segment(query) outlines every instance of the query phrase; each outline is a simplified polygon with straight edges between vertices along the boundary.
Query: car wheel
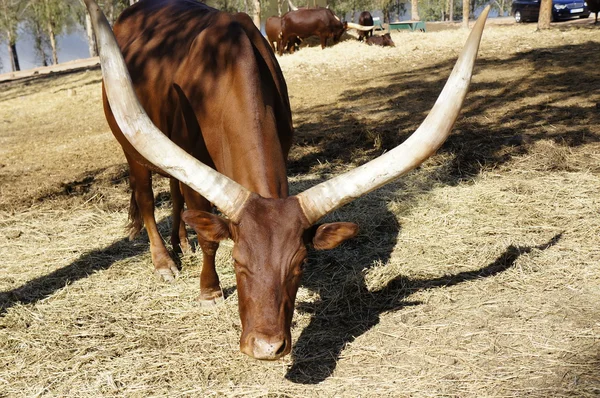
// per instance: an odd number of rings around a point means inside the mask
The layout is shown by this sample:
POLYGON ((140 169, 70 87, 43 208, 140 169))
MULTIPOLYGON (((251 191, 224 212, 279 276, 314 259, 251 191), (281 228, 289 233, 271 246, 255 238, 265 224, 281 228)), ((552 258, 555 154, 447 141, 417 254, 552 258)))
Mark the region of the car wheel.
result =
POLYGON ((522 16, 520 11, 515 11, 514 16, 516 23, 520 23, 523 22, 522 16))

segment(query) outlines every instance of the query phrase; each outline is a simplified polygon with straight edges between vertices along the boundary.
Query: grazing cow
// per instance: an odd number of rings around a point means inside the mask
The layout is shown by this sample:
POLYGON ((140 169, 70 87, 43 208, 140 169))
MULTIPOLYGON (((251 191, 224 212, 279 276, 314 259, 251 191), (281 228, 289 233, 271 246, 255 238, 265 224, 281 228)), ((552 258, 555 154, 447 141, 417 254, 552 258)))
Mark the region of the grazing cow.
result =
POLYGON ((279 54, 283 55, 283 48, 294 36, 303 39, 313 36, 319 36, 323 50, 326 46, 328 38, 332 38, 334 44, 338 42, 341 36, 347 28, 347 24, 342 22, 335 16, 331 10, 324 8, 317 8, 313 9, 300 9, 286 13, 281 19, 282 41, 283 44, 279 50, 279 54))
MULTIPOLYGON (((363 11, 359 16, 359 25, 366 26, 372 26, 374 25, 372 15, 367 11, 363 11)), ((373 34, 373 30, 369 30, 365 31, 359 30, 358 37, 359 42, 365 40, 363 39, 368 39, 373 34)))
MULTIPOLYGON (((267 37, 267 39, 274 53, 281 47, 281 17, 276 16, 272 16, 267 19, 265 25, 265 30, 267 37)), ((301 41, 296 37, 292 37, 284 50, 293 53, 297 46, 299 46, 301 41)))
POLYGON ((589 10, 593 13, 595 13, 595 20, 594 24, 597 24, 598 22, 598 15, 600 12, 600 0, 589 0, 587 1, 589 10))
MULTIPOLYGON (((233 256, 242 328, 240 350, 257 359, 275 360, 291 351, 290 326, 297 292, 308 248, 329 249, 356 235, 357 224, 345 222, 316 224, 322 217, 345 204, 396 179, 419 165, 438 150, 449 134, 466 96, 489 5, 476 24, 438 100, 419 129, 402 144, 368 163, 289 197, 285 163, 292 138, 292 121, 286 85, 279 67, 267 43, 247 15, 219 12, 199 2, 187 0, 143 0, 126 10, 115 25, 116 40, 105 17, 93 0, 84 0, 92 18, 102 63, 104 106, 111 130, 122 145, 130 165, 133 191, 132 207, 141 211, 149 231, 157 229, 152 212, 153 200, 150 184, 150 169, 171 176, 174 213, 175 240, 186 238, 180 215, 184 201, 188 208, 182 218, 195 229, 204 256, 200 282, 200 298, 207 301, 223 298, 214 266, 214 257, 220 240, 233 239, 233 256), (210 202, 220 209, 223 216, 211 213, 210 202)), ((160 273, 177 272, 157 232, 149 232, 153 260, 160 273)))
POLYGON ((369 45, 373 45, 386 46, 395 47, 395 45, 389 33, 387 33, 381 36, 372 36, 367 39, 366 42, 369 45))

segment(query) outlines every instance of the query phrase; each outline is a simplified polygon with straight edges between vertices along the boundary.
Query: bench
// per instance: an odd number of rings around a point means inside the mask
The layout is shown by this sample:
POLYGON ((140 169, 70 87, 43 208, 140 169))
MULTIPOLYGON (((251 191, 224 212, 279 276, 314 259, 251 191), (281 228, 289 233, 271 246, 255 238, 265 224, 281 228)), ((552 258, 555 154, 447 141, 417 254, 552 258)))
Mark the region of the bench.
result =
POLYGON ((379 31, 380 31, 384 30, 383 23, 382 25, 381 18, 379 17, 373 17, 373 25, 375 26, 374 30, 379 31))
POLYGON ((398 22, 390 22, 388 26, 390 32, 393 30, 402 30, 417 31, 426 32, 425 22, 421 21, 402 21, 398 22))

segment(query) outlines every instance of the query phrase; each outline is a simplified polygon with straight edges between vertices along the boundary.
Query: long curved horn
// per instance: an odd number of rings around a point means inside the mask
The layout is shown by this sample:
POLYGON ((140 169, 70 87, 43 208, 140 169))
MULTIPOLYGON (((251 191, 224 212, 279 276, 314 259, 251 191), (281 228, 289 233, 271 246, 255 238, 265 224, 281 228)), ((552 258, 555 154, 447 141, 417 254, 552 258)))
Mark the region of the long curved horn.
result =
POLYGON ((138 100, 133 87, 129 73, 113 33, 104 15, 94 0, 84 0, 91 17, 98 44, 105 90, 113 114, 123 134, 138 152, 147 160, 162 170, 195 190, 216 206, 226 215, 235 222, 240 211, 251 192, 239 184, 200 162, 176 145, 161 132, 151 121, 138 100))
POLYGON ((295 11, 299 9, 294 5, 292 4, 291 0, 288 0, 288 3, 290 10, 295 11))
POLYGON ((350 22, 347 22, 347 28, 350 29, 356 29, 362 31, 369 31, 374 29, 376 27, 374 26, 366 26, 350 22))
POLYGON ((390 182, 418 166, 425 160, 435 153, 447 138, 460 112, 461 107, 468 90, 479 45, 486 19, 490 9, 489 4, 479 17, 447 82, 429 114, 417 130, 401 145, 373 160, 348 172, 321 183, 297 195, 304 212, 309 222, 314 223, 331 211, 390 182))

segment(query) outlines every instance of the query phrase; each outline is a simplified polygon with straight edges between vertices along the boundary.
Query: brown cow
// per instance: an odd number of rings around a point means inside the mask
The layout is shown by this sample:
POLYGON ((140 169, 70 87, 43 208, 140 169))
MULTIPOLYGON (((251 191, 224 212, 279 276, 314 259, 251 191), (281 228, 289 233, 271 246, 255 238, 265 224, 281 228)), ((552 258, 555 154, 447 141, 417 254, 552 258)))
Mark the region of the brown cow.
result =
MULTIPOLYGON (((374 24, 372 16, 369 11, 363 11, 359 16, 359 25, 366 26, 373 26, 374 24)), ((360 41, 364 41, 362 40, 367 39, 374 34, 372 30, 363 31, 359 30, 358 35, 358 40, 360 41)))
POLYGON ((386 32, 386 34, 379 36, 372 36, 367 39, 366 42, 369 45, 373 45, 386 46, 395 47, 395 44, 391 38, 390 34, 386 32))
MULTIPOLYGON (((318 221, 328 213, 412 170, 434 153, 446 139, 458 115, 468 88, 488 8, 483 12, 437 102, 419 129, 402 144, 364 165, 315 186, 295 196, 289 196, 285 162, 290 144, 292 128, 287 89, 278 65, 266 42, 245 14, 225 14, 196 1, 144 0, 128 9, 115 26, 117 43, 106 20, 93 0, 85 0, 96 32, 103 74, 106 113, 113 133, 122 144, 131 167, 135 201, 141 201, 147 227, 155 228, 152 212, 149 168, 172 176, 175 198, 182 187, 187 208, 182 217, 197 231, 204 258, 200 282, 202 299, 222 297, 214 266, 214 254, 220 240, 232 238, 242 332, 239 346, 242 352, 259 359, 277 359, 291 351, 290 326, 296 296, 309 244, 318 249, 332 248, 358 233, 356 224, 340 222, 318 225, 318 221), (226 218, 210 213, 209 201, 218 207, 226 218), (121 57, 119 43, 126 59, 121 57)), ((154 260, 164 261, 156 269, 170 270, 165 249, 154 260)), ((174 227, 184 234, 178 213, 183 204, 177 199, 174 227)))
MULTIPOLYGON (((335 45, 339 41, 341 36, 345 31, 347 27, 346 22, 342 23, 329 9, 323 8, 306 9, 302 8, 297 10, 286 13, 281 19, 282 41, 285 46, 294 36, 303 39, 313 36, 319 36, 323 50, 326 46, 328 38, 332 38, 335 45)), ((283 55, 283 48, 281 48, 278 53, 283 55)))
MULTIPOLYGON (((265 25, 265 32, 267 36, 267 39, 274 53, 281 47, 281 17, 276 16, 272 16, 267 19, 265 25)), ((296 37, 292 37, 284 50, 285 51, 293 53, 296 47, 300 45, 300 40, 296 37)))

